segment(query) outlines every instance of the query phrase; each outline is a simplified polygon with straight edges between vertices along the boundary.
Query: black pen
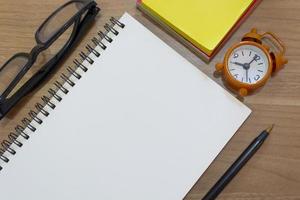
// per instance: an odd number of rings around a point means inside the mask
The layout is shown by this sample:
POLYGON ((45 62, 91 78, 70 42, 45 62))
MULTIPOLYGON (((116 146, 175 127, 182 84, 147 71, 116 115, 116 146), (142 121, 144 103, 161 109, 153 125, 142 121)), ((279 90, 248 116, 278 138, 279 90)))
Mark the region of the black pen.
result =
POLYGON ((274 126, 273 124, 269 129, 265 130, 256 138, 251 143, 238 158, 230 167, 225 173, 209 191, 203 198, 202 200, 214 200, 222 191, 226 186, 234 177, 248 161, 256 152, 262 145, 266 139, 268 137, 274 126))

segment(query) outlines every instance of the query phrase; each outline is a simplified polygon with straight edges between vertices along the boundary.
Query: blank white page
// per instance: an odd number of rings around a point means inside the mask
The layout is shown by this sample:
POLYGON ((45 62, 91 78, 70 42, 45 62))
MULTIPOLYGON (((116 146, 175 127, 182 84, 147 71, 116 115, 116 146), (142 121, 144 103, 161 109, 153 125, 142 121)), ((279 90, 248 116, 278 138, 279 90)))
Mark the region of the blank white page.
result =
POLYGON ((123 29, 119 28, 119 36, 113 37, 113 41, 99 57, 91 56, 95 61, 94 65, 85 64, 89 69, 87 73, 80 72, 83 76, 57 106, 38 128, 17 152, 16 156, 10 156, 10 162, 6 164, 1 163, 3 169, 0 173, 0 183, 1 199, 16 200, 126 200, 182 200, 191 188, 250 114, 250 110, 163 42, 127 13, 119 20, 127 26, 123 29))

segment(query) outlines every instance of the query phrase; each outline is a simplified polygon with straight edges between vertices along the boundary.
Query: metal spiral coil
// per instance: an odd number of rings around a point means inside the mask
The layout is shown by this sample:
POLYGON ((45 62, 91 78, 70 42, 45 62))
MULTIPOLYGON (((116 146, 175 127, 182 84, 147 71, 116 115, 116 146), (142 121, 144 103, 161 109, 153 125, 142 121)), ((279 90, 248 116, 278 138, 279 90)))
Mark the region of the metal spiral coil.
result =
POLYGON ((17 125, 15 128, 16 133, 21 136, 25 139, 28 140, 30 138, 29 135, 24 132, 25 128, 20 125, 17 125))
POLYGON ((113 39, 112 38, 108 36, 104 33, 101 31, 99 31, 98 34, 101 39, 104 39, 110 43, 114 42, 113 41, 113 39))
POLYGON ((75 67, 80 68, 85 72, 89 71, 88 70, 88 68, 84 66, 81 62, 76 59, 72 62, 77 66, 75 67))
POLYGON ((93 42, 95 46, 99 46, 104 50, 106 50, 107 46, 105 45, 104 44, 102 41, 95 37, 92 39, 92 43, 93 42))
POLYGON ((36 130, 36 128, 35 127, 31 125, 31 121, 27 118, 25 117, 22 121, 23 125, 27 127, 33 132, 37 131, 36 130))
POLYGON ((94 61, 90 56, 85 54, 84 52, 80 52, 80 54, 79 54, 82 59, 83 60, 87 60, 91 65, 95 62, 94 61))
POLYGON ((86 50, 87 49, 89 53, 93 53, 96 57, 99 57, 101 54, 96 50, 94 49, 96 48, 92 48, 89 44, 86 46, 86 50))
MULTIPOLYGON (((81 79, 82 75, 78 73, 78 68, 84 73, 88 71, 88 66, 85 66, 84 61, 86 61, 91 65, 95 62, 91 55, 97 57, 101 56, 100 52, 95 48, 99 46, 102 50, 106 50, 107 46, 104 41, 112 43, 114 39, 107 34, 110 33, 115 36, 119 35, 120 33, 115 27, 117 26, 122 29, 126 28, 124 24, 113 17, 109 19, 111 24, 106 23, 104 27, 106 31, 105 33, 101 31, 97 32, 99 37, 93 37, 91 41, 94 47, 90 44, 86 45, 87 54, 83 51, 79 54, 81 61, 76 58, 73 62, 75 66, 73 67, 67 67, 68 75, 64 73, 61 74, 60 77, 62 81, 55 81, 54 85, 56 89, 52 88, 48 89, 49 96, 45 95, 41 97, 42 103, 36 103, 35 106, 36 111, 32 110, 28 113, 28 117, 23 118, 20 124, 15 127, 15 132, 11 132, 8 136, 8 139, 1 142, 0 147, 0 160, 7 164, 9 161, 9 157, 5 155, 6 152, 14 156, 17 152, 12 145, 14 145, 19 148, 23 146, 21 139, 26 140, 30 139, 30 134, 28 134, 28 130, 32 133, 37 130, 37 126, 43 123, 44 117, 48 117, 50 114, 48 107, 53 110, 56 108, 56 103, 53 102, 52 99, 58 102, 63 101, 63 95, 60 95, 58 91, 60 91, 65 95, 69 94, 69 90, 65 84, 69 85, 70 87, 74 87, 76 85, 76 81, 74 81, 74 77, 77 80, 81 79)), ((0 161, 0 171, 3 169, 0 161)))

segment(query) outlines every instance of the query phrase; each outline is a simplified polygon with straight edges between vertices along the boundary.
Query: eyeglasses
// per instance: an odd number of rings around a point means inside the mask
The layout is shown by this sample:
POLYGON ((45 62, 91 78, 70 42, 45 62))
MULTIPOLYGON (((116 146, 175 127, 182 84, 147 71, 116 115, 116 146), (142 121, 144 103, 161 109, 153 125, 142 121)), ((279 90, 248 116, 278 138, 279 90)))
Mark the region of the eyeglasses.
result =
POLYGON ((5 63, 0 69, 0 119, 2 119, 14 105, 18 103, 22 98, 37 87, 57 65, 62 59, 72 48, 80 38, 91 23, 93 21, 100 10, 97 6, 96 2, 88 0, 72 0, 63 5, 51 14, 41 25, 36 32, 35 37, 37 45, 32 49, 30 53, 20 53, 16 54, 5 63), (45 51, 50 51, 51 56, 44 58, 41 54, 45 51), (41 56, 44 63, 40 65, 36 63, 41 56), (30 71, 36 71, 32 74, 27 73, 30 71))

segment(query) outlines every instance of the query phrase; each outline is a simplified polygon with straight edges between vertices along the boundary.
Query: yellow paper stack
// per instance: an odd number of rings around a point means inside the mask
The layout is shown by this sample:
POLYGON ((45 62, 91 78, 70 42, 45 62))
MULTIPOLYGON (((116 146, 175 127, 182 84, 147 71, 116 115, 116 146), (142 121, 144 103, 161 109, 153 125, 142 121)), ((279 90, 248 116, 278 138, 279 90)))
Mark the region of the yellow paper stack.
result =
POLYGON ((256 6, 261 0, 139 0, 137 3, 138 8, 148 15, 187 46, 195 52, 206 61, 210 61, 221 47, 223 43, 227 40, 243 21, 246 17, 256 6))

